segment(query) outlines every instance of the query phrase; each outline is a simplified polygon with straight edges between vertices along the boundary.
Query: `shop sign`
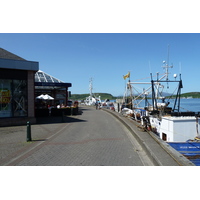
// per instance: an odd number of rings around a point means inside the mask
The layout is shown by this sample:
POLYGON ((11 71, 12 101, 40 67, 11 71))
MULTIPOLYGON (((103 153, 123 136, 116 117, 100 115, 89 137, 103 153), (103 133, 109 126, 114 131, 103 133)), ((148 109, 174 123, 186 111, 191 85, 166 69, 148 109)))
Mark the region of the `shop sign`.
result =
POLYGON ((3 104, 8 104, 10 102, 11 94, 10 90, 6 89, 1 90, 0 88, 0 103, 3 104))

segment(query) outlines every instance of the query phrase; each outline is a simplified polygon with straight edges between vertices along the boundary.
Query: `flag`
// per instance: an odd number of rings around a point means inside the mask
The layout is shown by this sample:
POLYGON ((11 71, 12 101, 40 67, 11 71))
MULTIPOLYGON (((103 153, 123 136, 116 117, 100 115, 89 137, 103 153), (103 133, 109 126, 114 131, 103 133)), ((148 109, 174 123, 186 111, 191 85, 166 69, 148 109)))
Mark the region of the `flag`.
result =
POLYGON ((128 72, 128 75, 127 73, 124 77, 123 75, 124 81, 125 79, 130 77, 130 72, 128 72))

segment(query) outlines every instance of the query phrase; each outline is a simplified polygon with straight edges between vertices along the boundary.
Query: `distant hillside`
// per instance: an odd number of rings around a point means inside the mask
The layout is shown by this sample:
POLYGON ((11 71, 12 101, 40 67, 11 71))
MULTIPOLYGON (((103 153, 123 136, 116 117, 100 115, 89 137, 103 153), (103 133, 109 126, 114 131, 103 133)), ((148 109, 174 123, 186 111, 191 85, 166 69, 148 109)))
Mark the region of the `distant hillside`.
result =
MULTIPOLYGON (((200 92, 187 92, 189 93, 185 93, 181 94, 181 97, 184 98, 192 97, 193 98, 200 98, 200 92)), ((175 98, 176 95, 171 96, 175 98)), ((168 96, 169 97, 166 92, 166 95, 163 96, 168 96)))
POLYGON ((200 92, 188 92, 190 93, 185 93, 181 94, 181 97, 187 97, 185 98, 189 97, 196 98, 200 98, 200 92))
MULTIPOLYGON (((101 100, 110 99, 110 100, 119 98, 120 97, 115 97, 112 95, 108 93, 95 93, 95 95, 96 97, 101 96, 101 100)), ((87 96, 88 98, 89 94, 89 93, 87 94, 71 94, 71 97, 68 99, 77 100, 85 100, 87 96)), ((200 92, 188 92, 190 93, 185 93, 181 94, 181 97, 185 97, 185 98, 189 97, 196 98, 200 98, 200 92)))
MULTIPOLYGON (((89 94, 90 93, 86 94, 71 94, 71 98, 70 96, 69 99, 76 100, 85 100, 87 96, 88 98, 89 94)), ((111 95, 112 94, 106 93, 95 93, 95 96, 98 97, 100 96, 101 98, 101 100, 108 99, 114 99, 116 98, 111 95)))

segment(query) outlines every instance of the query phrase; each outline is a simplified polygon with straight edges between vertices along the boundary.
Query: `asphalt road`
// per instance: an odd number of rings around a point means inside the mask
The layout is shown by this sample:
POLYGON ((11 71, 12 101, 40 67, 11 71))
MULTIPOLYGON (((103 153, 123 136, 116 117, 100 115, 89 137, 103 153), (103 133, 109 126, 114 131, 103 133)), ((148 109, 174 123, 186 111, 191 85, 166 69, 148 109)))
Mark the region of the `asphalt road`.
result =
MULTIPOLYGON (((141 147, 136 141, 130 132, 115 118, 110 114, 102 110, 97 110, 90 107, 81 107, 82 115, 74 116, 71 121, 59 124, 55 124, 56 128, 50 136, 44 140, 38 140, 36 144, 17 156, 10 163, 10 165, 27 166, 136 166, 153 165, 153 164, 141 147)), ((55 125, 51 124, 47 124, 42 126, 47 130, 55 125)), ((40 132, 42 135, 42 128, 40 132)))

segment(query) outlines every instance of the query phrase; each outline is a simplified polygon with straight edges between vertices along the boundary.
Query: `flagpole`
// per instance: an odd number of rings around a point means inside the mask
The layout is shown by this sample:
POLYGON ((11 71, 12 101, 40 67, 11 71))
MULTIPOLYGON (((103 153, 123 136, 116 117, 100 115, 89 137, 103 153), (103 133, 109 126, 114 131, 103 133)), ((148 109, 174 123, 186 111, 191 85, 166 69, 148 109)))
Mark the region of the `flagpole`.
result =
POLYGON ((129 84, 130 96, 131 104, 130 105, 130 109, 133 109, 133 100, 132 87, 130 83, 131 82, 130 79, 130 70, 129 73, 129 84))
POLYGON ((125 102, 125 107, 127 103, 126 104, 127 94, 127 83, 126 79, 129 78, 129 83, 130 81, 130 71, 127 72, 129 73, 123 76, 123 77, 125 81, 125 92, 123 100, 124 104, 125 102))

